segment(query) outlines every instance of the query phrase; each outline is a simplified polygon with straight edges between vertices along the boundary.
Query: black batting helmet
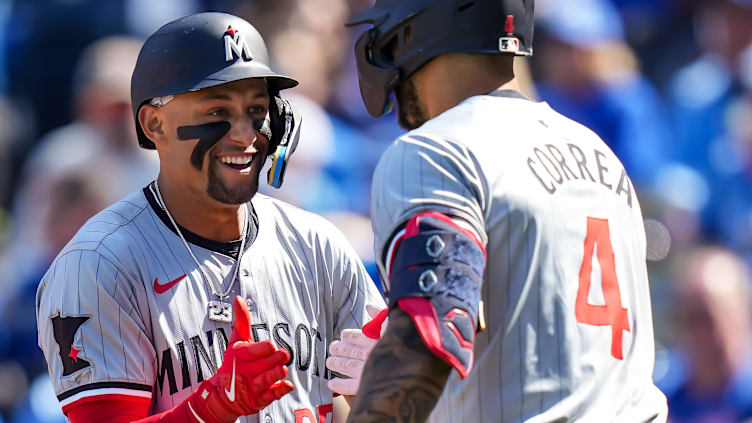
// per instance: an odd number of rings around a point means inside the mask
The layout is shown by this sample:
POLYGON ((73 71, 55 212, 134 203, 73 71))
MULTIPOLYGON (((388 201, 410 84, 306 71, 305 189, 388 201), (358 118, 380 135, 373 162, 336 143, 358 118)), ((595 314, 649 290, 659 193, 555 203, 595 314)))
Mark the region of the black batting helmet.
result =
POLYGON ((363 33, 357 41, 355 49, 361 93, 368 112, 375 117, 383 115, 388 105, 389 96, 400 82, 408 78, 430 60, 442 54, 453 53, 533 55, 532 43, 534 24, 534 0, 377 0, 373 7, 350 21, 346 25, 373 24, 372 28, 363 33))
POLYGON ((138 120, 139 109, 153 98, 194 91, 242 79, 263 77, 267 79, 270 93, 275 94, 280 90, 296 86, 299 82, 271 70, 266 46, 262 37, 252 25, 243 19, 229 14, 209 12, 196 14, 178 19, 164 25, 146 40, 139 54, 131 82, 131 98, 139 145, 147 149, 155 149, 154 143, 146 137, 138 120))

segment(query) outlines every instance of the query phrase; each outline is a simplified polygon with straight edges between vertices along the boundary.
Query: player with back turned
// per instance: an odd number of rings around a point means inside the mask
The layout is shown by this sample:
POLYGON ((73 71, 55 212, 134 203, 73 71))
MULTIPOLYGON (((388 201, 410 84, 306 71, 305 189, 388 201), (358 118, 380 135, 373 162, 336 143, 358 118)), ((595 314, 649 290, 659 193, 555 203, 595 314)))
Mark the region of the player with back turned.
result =
POLYGON ((132 77, 132 102, 139 144, 160 154, 160 172, 157 180, 91 218, 60 253, 39 285, 37 296, 37 325, 54 390, 70 422, 185 422, 198 423, 241 422, 332 421, 332 393, 326 384, 331 377, 325 366, 327 346, 347 329, 359 329, 369 318, 365 305, 383 306, 383 300, 343 235, 324 219, 256 193, 260 172, 268 156, 272 161, 267 183, 278 188, 298 140, 301 117, 294 105, 280 97, 280 91, 298 85, 294 79, 272 72, 264 40, 248 22, 224 13, 200 13, 170 22, 148 38, 142 48, 132 77))
POLYGON ((667 400, 652 382, 654 346, 643 221, 635 190, 620 161, 595 133, 553 111, 547 104, 534 102, 521 95, 513 73, 514 57, 532 55, 533 0, 377 0, 375 6, 350 23, 372 25, 358 40, 355 48, 361 92, 371 115, 382 116, 390 94, 395 92, 401 125, 411 130, 390 145, 375 170, 372 192, 372 215, 377 256, 389 299, 389 324, 367 359, 349 421, 514 422, 665 422, 667 400))

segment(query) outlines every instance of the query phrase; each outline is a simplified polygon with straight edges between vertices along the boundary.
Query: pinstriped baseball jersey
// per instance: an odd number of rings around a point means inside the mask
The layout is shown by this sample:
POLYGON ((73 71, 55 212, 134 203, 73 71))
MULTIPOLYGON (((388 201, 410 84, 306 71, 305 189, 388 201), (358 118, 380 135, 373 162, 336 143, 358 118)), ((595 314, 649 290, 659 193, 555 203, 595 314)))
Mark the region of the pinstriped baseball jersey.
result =
POLYGON ((393 142, 379 162, 374 175, 371 207, 376 248, 382 274, 387 281, 391 242, 405 222, 420 211, 441 211, 473 230, 486 247, 487 259, 482 288, 486 326, 475 339, 473 371, 463 381, 455 370, 430 418, 430 422, 563 422, 567 421, 610 422, 666 421, 666 398, 653 384, 654 341, 645 257, 646 245, 643 222, 634 189, 620 161, 593 132, 551 110, 547 104, 528 101, 515 93, 502 91, 469 99, 393 142))
MULTIPOLYGON (((218 323, 207 318, 208 301, 216 300, 190 255, 157 202, 149 187, 103 210, 86 223, 55 260, 41 282, 37 295, 37 318, 40 345, 46 357, 53 386, 63 407, 101 395, 132 395, 152 398, 152 414, 171 409, 190 395, 202 380, 211 376, 220 365, 231 330, 231 323, 218 323)), ((228 297, 239 295, 250 300, 254 340, 269 340, 290 352, 289 377, 296 389, 255 416, 241 417, 239 422, 293 422, 297 416, 323 416, 331 423, 332 392, 326 387, 329 374, 325 366, 327 346, 346 328, 359 328, 368 320, 365 304, 383 305, 383 300, 343 235, 323 218, 258 194, 252 200, 249 245, 241 256, 239 276, 228 297)), ((198 260, 221 292, 228 288, 240 242, 225 244, 210 241, 182 229, 198 260)))

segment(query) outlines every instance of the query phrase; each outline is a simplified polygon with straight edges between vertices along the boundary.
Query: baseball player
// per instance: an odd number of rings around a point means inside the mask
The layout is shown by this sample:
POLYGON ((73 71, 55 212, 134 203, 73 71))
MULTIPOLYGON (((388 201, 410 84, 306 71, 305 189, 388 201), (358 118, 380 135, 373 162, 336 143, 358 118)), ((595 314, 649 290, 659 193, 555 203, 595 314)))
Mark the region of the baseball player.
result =
POLYGON ((360 328, 368 319, 366 304, 384 308, 382 299, 344 236, 324 219, 256 193, 260 171, 268 155, 273 159, 267 183, 277 187, 282 183, 285 167, 296 146, 301 119, 295 106, 279 97, 280 90, 298 85, 295 80, 272 72, 263 39, 247 21, 223 13, 202 13, 169 22, 145 41, 132 77, 132 100, 139 144, 158 152, 162 169, 156 181, 91 218, 60 253, 41 282, 37 296, 39 343, 45 354, 55 392, 69 421, 76 422, 331 422, 333 394, 326 384, 332 376, 325 366, 327 346, 346 329, 360 328))
POLYGON ((467 1, 377 0, 374 7, 349 23, 373 25, 358 40, 355 48, 362 96, 370 114, 381 116, 393 91, 396 95, 400 121, 410 132, 394 141, 381 159, 374 173, 371 208, 379 266, 389 297, 389 324, 367 359, 349 421, 514 422, 665 422, 666 398, 653 384, 654 339, 645 258, 646 244, 642 217, 635 190, 620 161, 593 132, 519 93, 512 66, 514 57, 532 55, 533 0, 485 0, 467 1))

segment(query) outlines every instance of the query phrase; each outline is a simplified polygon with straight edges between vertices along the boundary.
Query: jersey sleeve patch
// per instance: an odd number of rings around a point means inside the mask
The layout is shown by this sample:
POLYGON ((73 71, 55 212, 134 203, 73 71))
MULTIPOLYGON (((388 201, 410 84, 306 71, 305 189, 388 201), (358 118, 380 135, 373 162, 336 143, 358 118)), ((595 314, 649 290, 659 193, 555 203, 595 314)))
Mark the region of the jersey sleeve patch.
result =
POLYGON ((59 347, 59 355, 62 362, 63 369, 62 376, 67 376, 91 366, 90 362, 78 356, 83 349, 74 345, 74 338, 79 329, 86 321, 90 319, 90 316, 69 316, 63 317, 58 315, 51 318, 54 338, 59 347))

